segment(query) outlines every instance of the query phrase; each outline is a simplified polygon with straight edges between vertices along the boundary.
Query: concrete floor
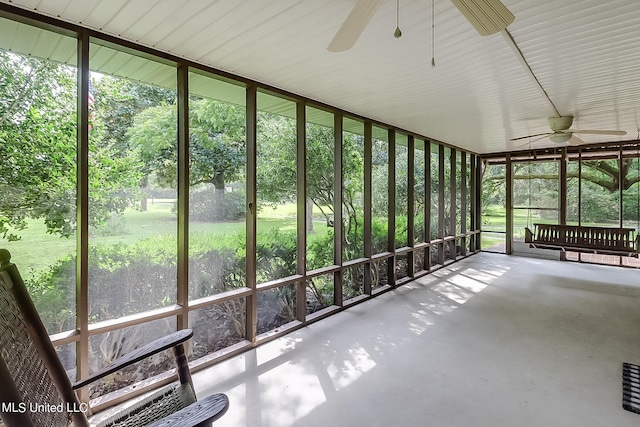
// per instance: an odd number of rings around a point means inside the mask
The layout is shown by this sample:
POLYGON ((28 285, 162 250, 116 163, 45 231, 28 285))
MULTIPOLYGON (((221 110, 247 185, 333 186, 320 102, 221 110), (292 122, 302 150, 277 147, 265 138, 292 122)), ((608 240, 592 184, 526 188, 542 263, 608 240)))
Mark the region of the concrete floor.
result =
POLYGON ((198 397, 221 391, 228 394, 232 406, 216 426, 301 426, 636 426, 640 425, 640 416, 621 409, 621 366, 624 361, 640 365, 640 271, 636 270, 483 253, 470 258, 196 374, 194 380, 198 397))

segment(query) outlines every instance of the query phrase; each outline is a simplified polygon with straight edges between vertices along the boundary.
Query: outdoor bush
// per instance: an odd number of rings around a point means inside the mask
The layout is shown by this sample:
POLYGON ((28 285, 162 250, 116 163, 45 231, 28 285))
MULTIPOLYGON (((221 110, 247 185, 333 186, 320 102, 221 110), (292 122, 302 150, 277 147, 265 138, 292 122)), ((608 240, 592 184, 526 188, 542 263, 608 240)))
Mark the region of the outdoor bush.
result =
POLYGON ((334 233, 333 229, 328 229, 326 234, 321 236, 317 236, 309 242, 307 249, 307 269, 312 270, 329 265, 333 265, 334 261, 333 255, 333 249, 334 233))
POLYGON ((246 253, 245 234, 241 232, 223 236, 207 234, 196 234, 190 240, 189 266, 190 276, 190 298, 198 298, 243 287, 246 285, 246 275, 245 271, 246 261, 246 253))
POLYGON ((407 216, 396 216, 395 239, 395 243, 396 247, 407 246, 407 238, 408 220, 407 216))
POLYGON ((123 214, 119 213, 113 213, 104 222, 100 222, 90 228, 90 235, 105 236, 116 236, 121 235, 126 233, 126 220, 123 214))
POLYGON ((296 273, 297 257, 297 236, 295 232, 290 232, 280 231, 277 227, 259 234, 256 248, 258 283, 265 282, 292 275, 296 273))
POLYGON ((75 305, 75 257, 67 256, 60 259, 39 275, 25 280, 25 284, 34 303, 37 308, 41 318, 49 333, 56 333, 75 328, 75 313, 71 310, 75 305))
POLYGON ((155 309, 175 302, 176 276, 175 239, 170 236, 142 239, 131 245, 120 244, 95 246, 89 249, 89 288, 91 305, 89 315, 89 322, 95 322, 155 309))
POLYGON ((388 224, 386 218, 381 218, 373 217, 372 220, 372 247, 373 253, 377 253, 386 252, 388 249, 388 224))
MULTIPOLYGON (((176 242, 173 236, 160 236, 139 240, 131 245, 121 244, 91 246, 89 250, 89 278, 90 303, 89 321, 94 322, 115 318, 161 307, 175 302, 176 288, 176 242)), ((193 299, 246 286, 245 258, 246 254, 244 232, 224 236, 203 234, 191 238, 189 267, 192 277, 190 294, 193 299)), ((71 310, 75 305, 75 256, 71 255, 59 259, 47 270, 29 279, 26 283, 32 297, 49 332, 53 333, 75 328, 75 318, 71 310)), ((259 281, 267 281, 295 274, 296 266, 296 233, 271 229, 258 237, 257 256, 260 274, 259 281)))
MULTIPOLYGON (((147 311, 176 303, 176 239, 168 235, 141 239, 132 244, 109 244, 90 246, 89 251, 89 288, 90 296, 89 319, 91 323, 147 311)), ((246 286, 246 249, 244 232, 225 235, 195 234, 190 237, 189 258, 190 284, 190 298, 195 299, 246 286)), ((55 333, 75 328, 75 278, 76 259, 73 254, 59 259, 48 269, 28 280, 27 286, 49 333, 55 333)), ((259 284, 296 274, 297 250, 296 233, 274 228, 259 234, 256 252, 259 284)), ((295 309, 294 290, 286 288, 277 292, 260 292, 261 313, 266 317, 260 320, 263 329, 292 319, 295 309)), ((313 269, 333 264, 333 229, 326 234, 313 237, 307 251, 307 269, 313 269)), ((333 282, 325 280, 308 281, 309 291, 329 305, 333 299, 333 282)), ((374 251, 386 250, 387 228, 385 220, 373 219, 372 234, 374 251)), ((240 334, 244 323, 237 313, 242 311, 243 299, 237 299, 233 307, 220 305, 219 314, 236 325, 240 334)), ((361 275, 355 275, 354 280, 359 282, 361 275)), ((349 241, 356 242, 356 236, 351 236, 349 241)), ((117 338, 105 337, 110 340, 117 338)))
POLYGON ((209 222, 230 221, 235 221, 244 218, 246 197, 244 191, 235 191, 227 193, 219 192, 214 193, 210 190, 204 191, 196 191, 191 193, 189 202, 190 212, 190 219, 194 221, 205 221, 209 222))
POLYGON ((425 214, 421 213, 419 214, 414 216, 414 227, 416 231, 416 237, 422 237, 422 233, 424 228, 424 215, 425 214))

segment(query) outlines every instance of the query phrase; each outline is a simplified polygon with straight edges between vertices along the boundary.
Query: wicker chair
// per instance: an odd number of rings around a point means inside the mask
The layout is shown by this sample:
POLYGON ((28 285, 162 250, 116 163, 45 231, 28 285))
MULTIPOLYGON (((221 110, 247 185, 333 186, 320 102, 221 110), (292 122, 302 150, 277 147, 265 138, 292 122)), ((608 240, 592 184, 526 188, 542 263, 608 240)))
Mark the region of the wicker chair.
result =
POLYGON ((26 289, 16 266, 10 262, 10 252, 0 248, 0 414, 6 427, 56 427, 60 426, 87 427, 89 423, 84 413, 85 404, 81 404, 74 390, 83 387, 124 367, 164 350, 172 349, 176 360, 179 381, 164 388, 131 408, 99 424, 100 427, 143 426, 208 426, 227 411, 229 403, 226 395, 218 394, 196 401, 183 343, 193 336, 192 330, 181 330, 144 346, 121 358, 86 379, 72 384, 67 376, 26 289))

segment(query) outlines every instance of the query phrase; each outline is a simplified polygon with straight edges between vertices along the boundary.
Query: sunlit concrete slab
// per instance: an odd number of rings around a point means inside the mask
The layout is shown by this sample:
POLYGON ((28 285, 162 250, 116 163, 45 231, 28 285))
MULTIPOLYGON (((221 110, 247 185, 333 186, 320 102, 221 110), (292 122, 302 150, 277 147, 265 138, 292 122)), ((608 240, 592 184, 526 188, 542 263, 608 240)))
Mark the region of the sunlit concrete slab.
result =
POLYGON ((201 395, 223 391, 230 395, 231 408, 217 426, 354 426, 358 425, 375 426, 494 426, 498 425, 545 426, 628 426, 640 424, 640 417, 621 408, 621 362, 640 363, 640 272, 634 270, 482 253, 228 361, 196 375, 196 387, 201 395))
POLYGON ((229 411, 215 426, 571 426, 640 426, 640 416, 621 408, 621 368, 623 361, 640 364, 640 274, 638 270, 481 253, 404 286, 196 374, 194 380, 199 396, 220 392, 228 393, 231 404, 229 411))

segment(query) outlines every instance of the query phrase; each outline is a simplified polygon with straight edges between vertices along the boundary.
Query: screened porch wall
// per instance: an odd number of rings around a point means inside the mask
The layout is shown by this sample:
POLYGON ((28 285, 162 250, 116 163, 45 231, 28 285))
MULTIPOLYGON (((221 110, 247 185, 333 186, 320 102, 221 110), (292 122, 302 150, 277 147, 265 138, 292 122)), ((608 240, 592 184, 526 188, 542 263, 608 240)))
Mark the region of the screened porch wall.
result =
MULTIPOLYGON (((36 298, 36 303, 69 373, 78 381, 124 352, 156 336, 187 327, 195 330, 189 356, 193 369, 201 369, 332 314, 479 251, 479 157, 437 141, 289 93, 105 35, 2 5, 0 24, 15 37, 0 40, 5 69, 16 61, 49 68, 68 77, 63 98, 59 80, 40 93, 50 103, 40 111, 68 111, 69 131, 59 142, 68 163, 66 205, 70 234, 47 226, 45 213, 28 219, 20 240, 3 242, 34 291, 59 290, 59 298, 36 298), (21 268, 35 246, 47 253, 44 263, 21 268)), ((167 382, 165 361, 161 359, 79 392, 98 411, 167 382)), ((51 192, 59 182, 45 179, 45 192, 51 192)), ((30 173, 24 164, 13 171, 17 175, 30 173)))
POLYGON ((606 256, 573 252, 562 253, 557 251, 534 249, 524 242, 524 229, 528 226, 532 231, 534 223, 561 224, 606 227, 640 229, 640 167, 640 143, 636 140, 626 142, 593 144, 487 155, 483 156, 483 234, 483 250, 491 249, 488 238, 497 223, 503 224, 510 254, 638 267, 640 263, 634 257, 606 256), (500 218, 496 218, 495 212, 500 212, 500 218))

